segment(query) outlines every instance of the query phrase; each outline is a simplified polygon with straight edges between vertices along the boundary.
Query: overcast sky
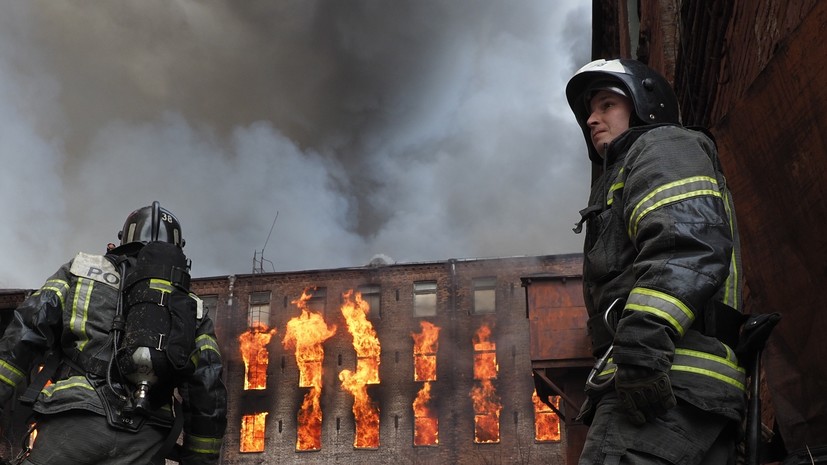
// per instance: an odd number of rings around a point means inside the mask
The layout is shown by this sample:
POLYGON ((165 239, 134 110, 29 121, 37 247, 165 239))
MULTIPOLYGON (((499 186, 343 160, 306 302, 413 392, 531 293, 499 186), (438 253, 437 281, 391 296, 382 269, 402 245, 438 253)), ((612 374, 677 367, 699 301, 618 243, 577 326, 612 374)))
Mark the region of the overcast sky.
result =
POLYGON ((215 0, 147 0, 124 2, 0 0, 0 157, 3 166, 0 187, 0 288, 35 288, 79 251, 102 253, 131 211, 157 200, 180 219, 194 278, 251 273, 254 255, 263 252, 265 272, 363 266, 379 253, 398 263, 580 252, 583 239, 570 231, 586 201, 590 172, 583 139, 565 102, 564 87, 571 74, 590 59, 591 1, 509 0, 215 0))

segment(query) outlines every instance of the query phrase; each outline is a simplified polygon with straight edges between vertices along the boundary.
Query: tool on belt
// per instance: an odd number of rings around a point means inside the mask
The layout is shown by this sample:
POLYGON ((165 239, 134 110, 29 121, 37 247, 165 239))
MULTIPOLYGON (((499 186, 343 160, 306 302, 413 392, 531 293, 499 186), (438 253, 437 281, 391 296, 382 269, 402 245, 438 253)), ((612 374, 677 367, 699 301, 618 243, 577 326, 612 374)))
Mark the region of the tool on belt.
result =
POLYGON ((780 313, 750 315, 741 332, 740 340, 735 350, 739 360, 751 375, 750 398, 748 408, 746 435, 747 455, 746 464, 751 465, 758 465, 762 458, 762 443, 760 434, 761 428, 761 402, 760 395, 761 373, 761 356, 766 343, 771 333, 781 318, 780 313))
MULTIPOLYGON (((614 379, 614 372, 608 379, 595 383, 594 378, 600 374, 604 369, 613 352, 613 344, 611 344, 605 352, 595 363, 586 380, 586 386, 591 389, 600 390, 611 384, 614 379)), ((610 334, 614 336, 617 322, 619 318, 614 317, 613 312, 620 308, 621 312, 626 299, 616 298, 605 311, 603 315, 603 322, 610 334)))

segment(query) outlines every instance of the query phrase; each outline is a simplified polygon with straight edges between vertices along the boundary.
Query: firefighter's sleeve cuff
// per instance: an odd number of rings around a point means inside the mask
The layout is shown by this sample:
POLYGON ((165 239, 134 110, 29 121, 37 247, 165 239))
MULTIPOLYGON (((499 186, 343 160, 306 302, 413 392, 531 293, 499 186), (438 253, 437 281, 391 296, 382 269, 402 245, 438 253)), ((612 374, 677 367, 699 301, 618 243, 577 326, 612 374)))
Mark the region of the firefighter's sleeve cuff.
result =
POLYGON ((191 434, 185 436, 183 447, 186 453, 191 453, 211 455, 218 455, 223 441, 221 438, 215 438, 195 436, 191 434))

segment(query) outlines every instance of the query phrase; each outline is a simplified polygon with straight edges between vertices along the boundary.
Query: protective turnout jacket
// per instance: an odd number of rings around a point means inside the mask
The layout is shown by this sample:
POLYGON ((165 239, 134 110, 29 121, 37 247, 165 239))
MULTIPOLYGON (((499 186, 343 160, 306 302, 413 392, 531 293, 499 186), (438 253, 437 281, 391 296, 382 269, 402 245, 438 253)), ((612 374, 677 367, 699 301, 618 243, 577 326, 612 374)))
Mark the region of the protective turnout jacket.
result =
POLYGON ((675 396, 706 411, 739 420, 745 409, 745 374, 731 347, 713 333, 714 312, 741 308, 740 258, 738 232, 729 191, 719 166, 715 143, 703 133, 675 125, 658 125, 632 128, 614 140, 607 148, 603 173, 593 185, 588 209, 583 212, 587 227, 584 250, 584 296, 589 315, 589 329, 595 356, 601 355, 610 344, 614 344, 613 358, 598 378, 606 379, 621 364, 641 366, 669 373, 675 396), (603 313, 616 298, 625 299, 625 308, 613 335, 603 322, 603 313))
MULTIPOLYGON (((35 412, 46 415, 77 409, 107 415, 99 391, 107 388, 104 374, 112 353, 111 333, 119 292, 120 272, 113 264, 112 257, 79 253, 74 259, 64 265, 16 309, 13 319, 0 342, 0 405, 9 400, 19 385, 25 381, 34 363, 46 352, 55 351, 61 354, 63 362, 51 383, 41 390, 33 407, 35 412)), ((184 445, 181 455, 183 464, 218 464, 219 451, 226 424, 226 391, 222 379, 222 363, 211 320, 206 314, 198 322, 196 348, 192 358, 196 369, 177 387, 183 400, 184 432, 184 445)), ((171 408, 167 404, 154 413, 163 425, 164 415, 171 418, 171 408)))

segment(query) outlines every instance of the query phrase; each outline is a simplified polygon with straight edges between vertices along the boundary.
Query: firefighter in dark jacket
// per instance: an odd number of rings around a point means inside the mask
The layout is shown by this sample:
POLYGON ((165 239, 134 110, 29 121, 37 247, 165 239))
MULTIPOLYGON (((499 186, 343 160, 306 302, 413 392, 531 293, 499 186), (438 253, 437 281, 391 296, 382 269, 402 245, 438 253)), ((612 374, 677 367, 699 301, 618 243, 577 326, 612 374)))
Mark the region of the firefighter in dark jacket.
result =
MULTIPOLYGON (((174 382, 182 402, 178 409, 169 380, 156 380, 153 395, 142 409, 133 408, 130 388, 113 355, 118 325, 121 272, 120 262, 134 258, 135 252, 151 241, 167 242, 180 249, 184 245, 179 223, 171 213, 155 202, 150 206, 136 210, 129 215, 121 233, 121 245, 102 255, 80 253, 62 267, 16 309, 13 320, 0 341, 0 406, 6 403, 27 378, 35 363, 45 354, 51 353, 56 367, 49 383, 32 395, 37 434, 34 446, 23 464, 163 464, 165 452, 172 447, 171 435, 177 440, 176 427, 183 421, 184 440, 178 457, 183 465, 217 465, 226 423, 226 392, 222 379, 222 364, 212 322, 206 314, 200 314, 195 326, 195 339, 190 368, 183 380, 174 382)), ((197 296, 182 291, 183 299, 192 299, 201 313, 202 306, 197 296)), ((161 279, 154 284, 170 286, 161 279)))
POLYGON ((586 139, 590 159, 603 169, 593 183, 588 207, 582 211, 575 232, 586 226, 583 273, 585 302, 589 315, 588 327, 595 357, 603 358, 589 376, 586 389, 588 398, 579 415, 590 427, 579 464, 733 464, 738 428, 745 412, 745 372, 733 353, 741 320, 741 271, 738 233, 731 196, 720 168, 715 143, 707 133, 681 126, 677 100, 666 79, 635 59, 596 60, 583 67, 568 81, 566 96, 586 139))

